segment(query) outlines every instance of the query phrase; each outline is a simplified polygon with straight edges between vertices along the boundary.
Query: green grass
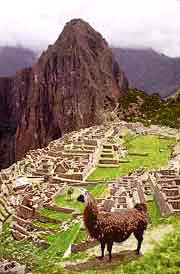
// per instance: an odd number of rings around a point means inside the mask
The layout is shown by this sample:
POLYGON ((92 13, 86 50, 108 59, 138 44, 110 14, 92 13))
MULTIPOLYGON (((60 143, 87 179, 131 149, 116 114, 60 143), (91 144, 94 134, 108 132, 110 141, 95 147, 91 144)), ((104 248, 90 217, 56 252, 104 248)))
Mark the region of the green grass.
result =
POLYGON ((77 196, 75 195, 72 196, 72 200, 67 200, 67 195, 65 194, 61 195, 60 195, 55 198, 55 201, 56 205, 61 206, 59 207, 64 207, 77 209, 81 211, 79 212, 82 212, 84 208, 84 207, 83 203, 77 201, 77 198, 78 194, 77 196))
POLYGON ((10 228, 8 223, 4 223, 3 226, 2 234, 0 236, 0 243, 1 241, 0 248, 0 259, 4 259, 15 260, 23 264, 34 264, 36 260, 37 256, 39 256, 43 252, 43 248, 40 248, 35 245, 31 240, 27 238, 21 241, 17 241, 13 240, 13 239, 10 232, 10 228))
POLYGON ((87 191, 89 191, 94 197, 99 198, 101 197, 103 193, 107 190, 108 186, 107 184, 103 183, 98 183, 100 184, 96 184, 95 186, 88 186, 86 187, 87 191))
MULTIPOLYGON (((74 191, 71 200, 67 199, 67 197, 66 193, 58 196, 55 198, 55 202, 57 206, 63 207, 72 208, 80 210, 80 212, 83 212, 84 208, 84 204, 80 202, 77 201, 77 198, 80 193, 80 189, 78 187, 74 187, 74 191)), ((86 187, 87 191, 89 191, 93 196, 97 198, 100 197, 107 188, 107 184, 96 184, 98 185, 88 186, 86 187)))
POLYGON ((124 145, 128 148, 128 153, 148 153, 148 156, 139 156, 129 155, 123 159, 127 159, 131 162, 127 163, 120 163, 119 168, 103 168, 97 167, 95 171, 92 172, 88 178, 90 180, 103 180, 117 178, 115 177, 126 175, 130 172, 142 166, 144 166, 146 170, 150 170, 153 168, 157 168, 168 165, 168 157, 170 156, 171 152, 169 145, 176 145, 176 138, 166 139, 159 139, 159 137, 150 135, 144 136, 129 136, 129 135, 125 137, 125 141, 124 145), (160 148, 165 150, 162 152, 159 151, 160 148))
POLYGON ((77 243, 83 242, 82 241, 87 239, 87 232, 86 231, 81 229, 78 234, 74 242, 74 243, 78 244, 77 243))
MULTIPOLYGON (((33 266, 33 274, 48 273, 54 273, 52 272, 45 272, 48 267, 53 270, 54 266, 61 261, 64 254, 68 247, 74 240, 79 232, 80 228, 80 223, 75 224, 70 227, 67 231, 59 231, 54 234, 48 234, 46 239, 50 246, 48 249, 46 249, 39 247, 29 238, 27 238, 21 241, 17 241, 13 240, 10 232, 10 228, 8 223, 4 223, 2 233, 0 236, 0 243, 1 241, 0 250, 0 260, 3 259, 14 260, 19 262, 23 264, 27 264, 29 267, 33 266)), ((85 254, 77 254, 77 257, 85 256, 85 254)), ((62 267, 58 266, 57 269, 62 269, 62 267)), ((72 259, 74 258, 75 254, 72 259)))
POLYGON ((44 208, 40 208, 42 209, 38 209, 39 212, 46 217, 60 221, 67 221, 72 219, 72 215, 70 214, 65 213, 61 212, 57 212, 53 210, 44 208))
POLYGON ((65 252, 68 248, 70 244, 74 241, 78 234, 80 229, 80 223, 76 223, 68 229, 69 230, 57 232, 49 248, 45 250, 41 256, 42 257, 37 258, 36 265, 36 266, 33 271, 33 274, 47 273, 47 268, 53 269, 57 263, 58 263, 63 260, 63 256, 65 252))
POLYGON ((53 242, 56 238, 56 233, 52 233, 52 231, 49 235, 49 233, 44 234, 46 233, 42 233, 38 235, 39 239, 43 240, 47 243, 50 244, 54 243, 53 242))
POLYGON ((157 274, 161 273, 166 274, 179 274, 180 272, 180 255, 179 257, 180 249, 180 227, 176 225, 176 231, 166 234, 162 241, 159 243, 155 243, 154 251, 150 254, 147 253, 147 254, 142 257, 138 260, 122 266, 121 269, 122 269, 122 273, 131 274, 129 273, 140 274, 150 274, 148 273, 157 274))
POLYGON ((166 224, 171 224, 176 225, 176 223, 180 223, 180 216, 179 214, 168 216, 170 217, 164 218, 166 217, 161 217, 160 212, 155 200, 154 200, 147 203, 148 206, 148 210, 150 218, 150 223, 152 224, 152 228, 153 227, 157 225, 166 224))
POLYGON ((63 261, 69 261, 80 260, 81 259, 82 260, 88 257, 89 257, 88 253, 84 251, 82 252, 72 253, 71 256, 68 257, 63 259, 63 261))
POLYGON ((85 271, 79 272, 72 271, 71 273, 96 274, 180 274, 180 255, 179 257, 180 251, 180 219, 173 215, 175 222, 174 220, 175 230, 169 233, 165 234, 164 238, 159 242, 153 241, 154 247, 152 252, 147 253, 136 260, 126 263, 108 267, 101 270, 96 270, 96 266, 94 269, 90 269, 85 271))
POLYGON ((42 228, 56 230, 58 230, 60 226, 58 224, 48 223, 44 223, 37 220, 33 220, 32 223, 36 226, 42 228))

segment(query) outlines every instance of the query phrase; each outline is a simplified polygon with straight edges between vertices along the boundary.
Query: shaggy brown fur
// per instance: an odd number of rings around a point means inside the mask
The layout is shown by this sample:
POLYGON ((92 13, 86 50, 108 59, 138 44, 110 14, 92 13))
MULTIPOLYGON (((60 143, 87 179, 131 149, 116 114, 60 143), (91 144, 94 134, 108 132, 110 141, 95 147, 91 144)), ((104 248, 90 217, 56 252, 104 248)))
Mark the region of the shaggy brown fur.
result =
POLYGON ((97 206, 95 199, 86 191, 82 196, 82 194, 78 197, 78 201, 85 202, 85 206, 84 213, 83 217, 85 226, 89 233, 91 237, 98 240, 101 244, 102 258, 104 257, 104 251, 106 243, 107 245, 107 249, 109 253, 109 260, 111 260, 111 254, 113 242, 123 242, 133 233, 138 241, 137 252, 139 254, 143 237, 144 230, 146 229, 148 223, 148 219, 147 208, 145 204, 138 204, 132 209, 122 209, 121 212, 99 212, 97 206))

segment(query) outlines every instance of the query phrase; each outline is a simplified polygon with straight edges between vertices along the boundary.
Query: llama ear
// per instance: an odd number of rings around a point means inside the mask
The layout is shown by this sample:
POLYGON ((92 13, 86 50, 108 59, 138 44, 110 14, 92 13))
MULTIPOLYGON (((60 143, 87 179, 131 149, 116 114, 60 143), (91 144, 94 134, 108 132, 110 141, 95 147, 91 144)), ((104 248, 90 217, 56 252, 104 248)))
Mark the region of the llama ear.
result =
POLYGON ((85 192, 83 188, 80 189, 80 194, 83 194, 83 196, 85 192))

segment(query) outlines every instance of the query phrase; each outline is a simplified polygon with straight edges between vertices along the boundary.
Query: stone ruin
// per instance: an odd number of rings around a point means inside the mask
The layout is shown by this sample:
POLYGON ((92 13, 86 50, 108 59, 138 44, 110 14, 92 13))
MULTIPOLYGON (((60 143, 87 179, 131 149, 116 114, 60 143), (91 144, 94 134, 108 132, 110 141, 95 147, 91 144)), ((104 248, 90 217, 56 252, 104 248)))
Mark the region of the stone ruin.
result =
POLYGON ((97 199, 99 200, 99 204, 100 210, 106 211, 109 212, 111 211, 116 212, 120 211, 122 209, 132 208, 134 207, 136 203, 144 203, 145 199, 142 186, 140 181, 139 181, 137 177, 133 176, 124 176, 116 179, 117 180, 113 183, 109 184, 109 196, 105 199, 97 199))

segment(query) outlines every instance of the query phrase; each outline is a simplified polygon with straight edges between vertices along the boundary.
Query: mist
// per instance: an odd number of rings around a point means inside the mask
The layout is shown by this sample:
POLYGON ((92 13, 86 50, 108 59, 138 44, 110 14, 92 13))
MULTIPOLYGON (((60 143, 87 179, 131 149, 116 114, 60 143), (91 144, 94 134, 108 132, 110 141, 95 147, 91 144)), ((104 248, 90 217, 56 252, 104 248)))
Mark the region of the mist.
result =
POLYGON ((180 22, 179 18, 180 10, 180 1, 176 0, 153 0, 149 1, 139 0, 134 1, 130 0, 96 0, 86 1, 78 0, 74 1, 66 0, 37 0, 26 1, 20 0, 8 0, 1 3, 0 16, 0 45, 14 46, 19 45, 39 51, 46 49, 49 44, 53 44, 63 29, 64 25, 73 18, 81 18, 91 24, 91 26, 101 33, 111 46, 120 47, 130 47, 151 48, 157 51, 173 57, 180 56, 180 22))

